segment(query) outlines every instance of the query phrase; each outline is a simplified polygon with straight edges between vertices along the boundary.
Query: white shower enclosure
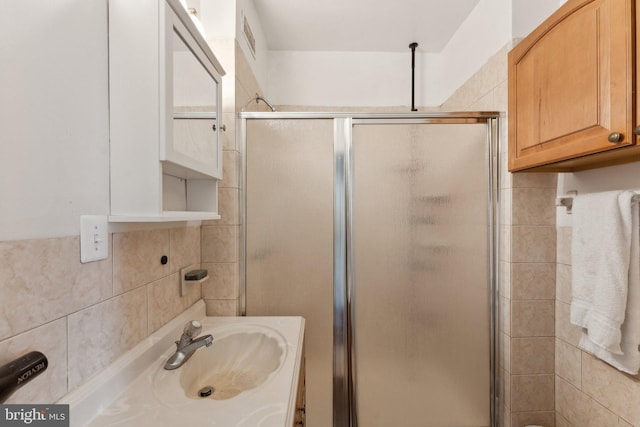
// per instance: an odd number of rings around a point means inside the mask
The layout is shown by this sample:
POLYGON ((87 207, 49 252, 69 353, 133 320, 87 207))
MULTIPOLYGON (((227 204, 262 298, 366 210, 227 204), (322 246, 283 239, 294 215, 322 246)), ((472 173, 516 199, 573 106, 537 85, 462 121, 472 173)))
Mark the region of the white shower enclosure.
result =
POLYGON ((248 315, 298 315, 306 318, 306 427, 488 427, 497 425, 497 312, 497 133, 499 117, 497 113, 379 114, 275 113, 240 113, 239 138, 243 153, 243 242, 242 312, 248 315))

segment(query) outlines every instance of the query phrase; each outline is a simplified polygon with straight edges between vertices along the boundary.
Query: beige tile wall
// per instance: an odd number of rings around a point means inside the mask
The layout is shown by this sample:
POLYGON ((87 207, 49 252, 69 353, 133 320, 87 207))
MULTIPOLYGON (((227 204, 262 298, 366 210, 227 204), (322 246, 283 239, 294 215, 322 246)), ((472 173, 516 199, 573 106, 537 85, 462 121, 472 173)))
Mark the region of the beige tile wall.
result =
MULTIPOLYGON (((501 348, 500 363, 502 375, 501 394, 502 417, 500 425, 518 427, 536 423, 545 427, 640 426, 640 380, 622 373, 577 348, 581 330, 569 324, 569 307, 571 296, 571 228, 555 228, 555 198, 557 177, 553 174, 508 174, 506 163, 507 128, 503 125, 501 147, 501 179, 500 270, 501 348)), ((507 47, 495 56, 442 106, 447 110, 490 110, 507 111, 506 71, 507 47)))
POLYGON ((562 427, 640 426, 640 380, 619 371, 578 348, 581 332, 580 328, 570 324, 569 319, 571 296, 571 227, 559 227, 557 231, 557 265, 556 336, 555 346, 556 350, 555 367, 557 426, 562 427))
POLYGON ((220 221, 203 221, 202 232, 202 257, 203 267, 209 270, 212 279, 203 284, 203 295, 209 315, 236 315, 240 313, 240 273, 241 231, 242 223, 240 204, 243 193, 241 186, 242 162, 241 151, 236 140, 236 113, 243 111, 270 111, 264 103, 255 103, 255 95, 263 93, 241 49, 234 39, 213 39, 208 40, 226 72, 223 78, 223 119, 227 129, 223 134, 224 141, 223 150, 223 179, 219 186, 218 210, 221 216, 220 221))
POLYGON ((107 260, 80 264, 79 237, 0 242, 0 366, 29 351, 41 351, 49 358, 48 370, 12 395, 6 403, 51 403, 78 386, 199 299, 201 295, 200 285, 191 285, 183 298, 179 294, 179 269, 200 262, 200 227, 179 228, 124 232, 111 235, 111 252, 107 260), (168 255, 169 262, 165 265, 160 263, 161 255, 168 255))
MULTIPOLYGON (((550 427, 555 425, 554 371, 555 335, 555 256, 556 246, 554 201, 556 192, 556 176, 552 174, 508 174, 507 169, 507 121, 505 116, 501 125, 500 157, 500 258, 499 262, 500 330, 500 425, 518 427, 534 424, 550 427)), ((507 112, 507 53, 511 46, 505 46, 443 105, 443 110, 492 111, 507 112)))
POLYGON ((501 288, 505 290, 503 303, 509 304, 510 317, 504 320, 510 324, 505 325, 503 343, 511 358, 505 368, 504 382, 510 382, 507 388, 510 392, 505 412, 505 426, 522 427, 531 424, 553 427, 555 423, 554 374, 555 300, 555 214, 556 176, 552 174, 518 174, 512 175, 507 173, 502 184, 503 193, 509 193, 509 205, 504 206, 503 232, 510 235, 502 249, 504 253, 502 271, 508 271, 501 288))
POLYGON ((555 261, 556 255, 555 214, 556 174, 506 174, 502 189, 509 194, 510 204, 505 207, 504 233, 510 233, 509 244, 504 246, 504 270, 509 270, 503 286, 510 288, 504 302, 510 304, 510 327, 504 337, 504 345, 510 347, 510 360, 504 379, 511 382, 509 387, 511 408, 505 412, 505 426, 519 427, 534 424, 550 427, 555 425, 554 369, 555 347, 555 261), (509 411, 511 419, 509 424, 509 411))

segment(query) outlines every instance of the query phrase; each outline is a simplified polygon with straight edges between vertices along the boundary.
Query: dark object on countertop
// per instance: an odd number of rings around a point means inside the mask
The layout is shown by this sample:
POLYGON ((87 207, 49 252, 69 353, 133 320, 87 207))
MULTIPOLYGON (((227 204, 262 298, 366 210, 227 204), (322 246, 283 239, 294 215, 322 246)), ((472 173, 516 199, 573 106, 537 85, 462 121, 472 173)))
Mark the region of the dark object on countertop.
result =
POLYGON ((12 394, 18 389, 46 370, 48 366, 48 361, 46 357, 43 353, 36 351, 32 351, 0 367, 0 403, 4 403, 8 398, 12 394))

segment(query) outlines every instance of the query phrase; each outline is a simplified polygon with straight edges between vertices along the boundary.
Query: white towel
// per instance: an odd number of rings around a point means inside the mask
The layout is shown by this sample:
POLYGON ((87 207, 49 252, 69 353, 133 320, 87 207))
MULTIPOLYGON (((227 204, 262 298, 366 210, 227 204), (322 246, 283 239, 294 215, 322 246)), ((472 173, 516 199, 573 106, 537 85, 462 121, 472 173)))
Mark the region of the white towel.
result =
POLYGON ((621 327, 625 319, 629 287, 629 278, 632 248, 636 254, 638 250, 637 233, 632 233, 634 218, 637 214, 637 208, 632 209, 632 199, 635 193, 631 191, 616 191, 577 196, 573 202, 572 271, 572 290, 571 323, 583 327, 591 344, 584 344, 588 348, 599 347, 599 354, 603 351, 616 355, 623 355, 621 327))

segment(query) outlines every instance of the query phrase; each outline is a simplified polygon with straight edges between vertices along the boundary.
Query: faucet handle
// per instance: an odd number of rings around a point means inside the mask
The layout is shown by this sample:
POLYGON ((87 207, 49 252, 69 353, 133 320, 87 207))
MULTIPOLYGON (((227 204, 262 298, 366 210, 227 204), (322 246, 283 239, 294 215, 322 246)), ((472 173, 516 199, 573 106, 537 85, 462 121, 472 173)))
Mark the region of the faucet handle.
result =
POLYGON ((202 326, 200 322, 195 320, 193 320, 188 322, 185 326, 182 334, 190 338, 194 338, 199 335, 202 329, 202 326))

